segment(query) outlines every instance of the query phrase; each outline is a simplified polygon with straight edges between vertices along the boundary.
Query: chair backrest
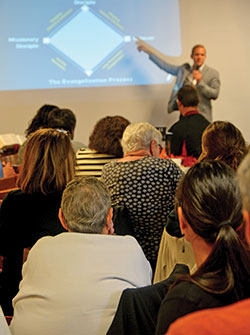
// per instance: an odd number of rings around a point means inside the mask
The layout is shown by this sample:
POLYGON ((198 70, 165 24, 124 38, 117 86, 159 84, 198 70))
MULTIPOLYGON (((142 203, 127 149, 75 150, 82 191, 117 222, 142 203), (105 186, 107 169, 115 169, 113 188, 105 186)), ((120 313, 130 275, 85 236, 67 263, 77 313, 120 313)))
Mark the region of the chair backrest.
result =
POLYGON ((3 190, 16 187, 16 186, 18 175, 14 175, 16 176, 5 178, 0 178, 0 190, 3 190))
POLYGON ((17 188, 17 183, 18 175, 15 175, 15 176, 7 178, 0 178, 0 199, 4 199, 5 196, 12 190, 18 189, 17 188))
POLYGON ((113 206, 113 216, 114 230, 117 235, 129 235, 134 236, 134 233, 132 224, 130 220, 127 208, 124 206, 113 206))

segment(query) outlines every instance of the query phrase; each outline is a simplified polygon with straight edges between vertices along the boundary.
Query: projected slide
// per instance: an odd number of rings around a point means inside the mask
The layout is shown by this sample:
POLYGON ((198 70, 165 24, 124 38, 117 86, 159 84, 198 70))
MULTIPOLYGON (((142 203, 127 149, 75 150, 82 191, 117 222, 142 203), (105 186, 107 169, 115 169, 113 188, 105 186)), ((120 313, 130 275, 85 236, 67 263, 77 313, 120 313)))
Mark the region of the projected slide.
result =
POLYGON ((91 1, 69 0, 45 0, 41 1, 27 0, 23 1, 9 0, 0 2, 0 43, 1 47, 0 60, 0 90, 48 89, 53 88, 109 86, 161 84, 172 82, 172 77, 159 69, 149 60, 146 54, 138 52, 135 43, 137 36, 157 49, 169 56, 181 56, 181 43, 179 9, 178 0, 101 0, 91 1))

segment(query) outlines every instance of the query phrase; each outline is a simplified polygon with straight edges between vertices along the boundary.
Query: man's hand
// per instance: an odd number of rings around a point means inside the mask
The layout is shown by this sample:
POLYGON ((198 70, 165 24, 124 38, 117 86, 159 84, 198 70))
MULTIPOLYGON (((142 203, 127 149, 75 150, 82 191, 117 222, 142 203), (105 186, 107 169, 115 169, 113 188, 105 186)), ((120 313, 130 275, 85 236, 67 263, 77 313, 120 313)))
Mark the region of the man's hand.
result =
POLYGON ((137 39, 136 43, 138 51, 140 52, 142 51, 148 54, 149 56, 152 53, 150 49, 147 47, 143 41, 144 40, 142 40, 137 37, 136 37, 137 39))
POLYGON ((197 82, 198 83, 202 78, 202 73, 198 70, 194 70, 193 73, 193 80, 194 78, 197 82))

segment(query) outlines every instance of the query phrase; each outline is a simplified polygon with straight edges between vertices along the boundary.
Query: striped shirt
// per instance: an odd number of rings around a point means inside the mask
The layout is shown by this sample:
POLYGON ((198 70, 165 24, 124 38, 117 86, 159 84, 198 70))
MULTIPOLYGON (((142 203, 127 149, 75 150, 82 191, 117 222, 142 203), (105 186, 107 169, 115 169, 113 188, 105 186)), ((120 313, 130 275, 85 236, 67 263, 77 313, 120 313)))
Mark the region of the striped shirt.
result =
POLYGON ((118 159, 118 158, 112 155, 98 153, 87 148, 82 148, 76 152, 76 176, 93 176, 98 178, 98 180, 101 176, 103 167, 105 164, 118 159))

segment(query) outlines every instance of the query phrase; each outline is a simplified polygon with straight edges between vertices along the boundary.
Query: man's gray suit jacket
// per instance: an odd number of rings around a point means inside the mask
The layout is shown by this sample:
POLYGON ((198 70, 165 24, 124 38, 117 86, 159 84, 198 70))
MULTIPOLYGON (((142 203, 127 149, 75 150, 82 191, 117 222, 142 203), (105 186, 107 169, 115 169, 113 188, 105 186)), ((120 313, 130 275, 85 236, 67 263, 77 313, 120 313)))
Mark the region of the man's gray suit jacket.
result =
MULTIPOLYGON (((198 108, 199 112, 210 122, 212 122, 212 110, 211 99, 217 99, 219 94, 220 84, 219 73, 214 69, 204 65, 201 71, 202 75, 202 78, 196 86, 199 92, 200 102, 198 108)), ((178 90, 185 84, 188 84, 188 78, 193 73, 193 69, 190 64, 186 63, 180 66, 176 66, 168 63, 161 59, 157 55, 151 54, 149 58, 159 67, 163 70, 172 75, 176 76, 177 78, 168 103, 168 114, 178 109, 177 102, 176 104, 178 90)))

